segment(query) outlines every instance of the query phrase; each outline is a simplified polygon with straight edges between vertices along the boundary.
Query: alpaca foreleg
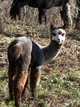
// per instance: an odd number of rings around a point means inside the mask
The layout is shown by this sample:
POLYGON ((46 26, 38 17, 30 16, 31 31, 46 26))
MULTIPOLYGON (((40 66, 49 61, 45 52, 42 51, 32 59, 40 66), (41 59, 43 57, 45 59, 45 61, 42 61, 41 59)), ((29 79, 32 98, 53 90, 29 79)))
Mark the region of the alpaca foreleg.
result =
POLYGON ((39 85, 41 74, 41 70, 38 68, 33 68, 31 69, 30 78, 30 86, 32 94, 33 97, 37 97, 37 86, 39 85))
POLYGON ((14 83, 14 87, 15 101, 15 106, 20 107, 21 103, 21 98, 23 93, 24 87, 25 86, 28 75, 28 71, 20 71, 22 72, 19 71, 15 79, 14 83))

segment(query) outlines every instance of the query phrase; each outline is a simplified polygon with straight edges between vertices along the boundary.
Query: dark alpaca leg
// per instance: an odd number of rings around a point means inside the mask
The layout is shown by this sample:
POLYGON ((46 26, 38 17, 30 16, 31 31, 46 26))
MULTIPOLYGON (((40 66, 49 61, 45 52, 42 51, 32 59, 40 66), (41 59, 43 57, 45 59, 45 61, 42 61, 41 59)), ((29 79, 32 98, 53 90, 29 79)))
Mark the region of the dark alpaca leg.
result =
POLYGON ((15 65, 13 64, 9 64, 9 68, 8 72, 9 82, 8 84, 9 88, 10 100, 13 100, 14 95, 13 88, 13 84, 16 72, 15 65))
POLYGON ((18 8, 18 0, 13 0, 13 2, 11 6, 10 13, 11 19, 15 19, 16 21, 16 17, 18 8))
POLYGON ((21 9, 22 8, 18 7, 17 12, 18 19, 21 20, 21 12, 20 14, 21 9))
POLYGON ((44 19, 45 23, 47 23, 46 14, 46 9, 43 10, 44 19))
POLYGON ((28 75, 28 71, 24 70, 26 71, 18 71, 16 77, 14 81, 14 87, 15 101, 15 106, 20 107, 21 103, 21 98, 23 93, 24 87, 25 86, 28 75))
POLYGON ((18 17, 19 21, 21 18, 20 12, 21 10, 20 6, 18 2, 20 1, 17 0, 13 0, 13 2, 11 6, 10 13, 11 19, 15 19, 16 21, 18 15, 18 17))
POLYGON ((39 16, 38 14, 38 20, 41 25, 42 23, 42 18, 41 11, 42 10, 38 9, 39 13, 38 12, 39 16))
POLYGON ((15 19, 16 21, 16 13, 14 11, 16 10, 12 8, 14 7, 11 7, 10 12, 11 19, 15 19))
POLYGON ((13 2, 11 6, 10 13, 11 19, 15 19, 16 20, 17 15, 18 17, 18 19, 21 20, 21 16, 20 11, 21 13, 21 8, 27 4, 27 1, 23 0, 24 1, 20 0, 13 0, 13 2))
POLYGON ((21 18, 20 11, 21 9, 17 6, 15 6, 11 8, 10 13, 11 19, 15 19, 16 21, 17 17, 18 16, 19 21, 21 18))
POLYGON ((33 97, 37 97, 37 86, 38 86, 40 81, 41 71, 40 70, 36 68, 32 68, 30 74, 30 86, 32 94, 33 97))
POLYGON ((43 20, 46 24, 46 16, 45 12, 46 14, 46 9, 40 8, 38 9, 39 13, 38 18, 40 19, 38 19, 40 24, 42 24, 43 20))

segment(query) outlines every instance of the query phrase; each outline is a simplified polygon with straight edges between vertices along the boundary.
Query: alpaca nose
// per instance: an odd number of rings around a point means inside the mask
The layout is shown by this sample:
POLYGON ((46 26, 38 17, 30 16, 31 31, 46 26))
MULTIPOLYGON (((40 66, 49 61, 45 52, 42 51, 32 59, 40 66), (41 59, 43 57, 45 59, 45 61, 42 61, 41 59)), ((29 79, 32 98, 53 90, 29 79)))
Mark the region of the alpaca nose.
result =
POLYGON ((60 42, 60 39, 57 40, 60 42))
POLYGON ((61 42, 61 40, 59 38, 58 41, 59 45, 61 42))

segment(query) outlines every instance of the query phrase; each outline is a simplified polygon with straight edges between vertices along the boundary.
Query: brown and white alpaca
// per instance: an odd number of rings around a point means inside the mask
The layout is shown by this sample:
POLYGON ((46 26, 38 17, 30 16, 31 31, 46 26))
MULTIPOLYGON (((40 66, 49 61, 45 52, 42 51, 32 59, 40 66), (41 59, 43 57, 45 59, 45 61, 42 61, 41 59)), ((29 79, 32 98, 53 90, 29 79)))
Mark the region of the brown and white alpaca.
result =
POLYGON ((15 101, 15 106, 20 107, 21 103, 21 99, 23 95, 28 82, 28 77, 29 71, 30 73, 30 86, 33 98, 34 97, 36 97, 37 85, 38 87, 40 79, 41 73, 41 67, 43 64, 44 63, 48 60, 56 58, 59 53, 62 46, 65 40, 65 37, 66 33, 64 29, 62 28, 57 28, 52 25, 51 24, 51 29, 50 27, 51 33, 51 39, 49 45, 44 47, 45 46, 41 46, 27 38, 28 37, 20 37, 16 39, 12 42, 11 43, 8 48, 8 52, 9 68, 8 72, 9 80, 9 90, 10 98, 12 101, 14 97, 15 101), (30 68, 30 71, 29 70, 30 68))

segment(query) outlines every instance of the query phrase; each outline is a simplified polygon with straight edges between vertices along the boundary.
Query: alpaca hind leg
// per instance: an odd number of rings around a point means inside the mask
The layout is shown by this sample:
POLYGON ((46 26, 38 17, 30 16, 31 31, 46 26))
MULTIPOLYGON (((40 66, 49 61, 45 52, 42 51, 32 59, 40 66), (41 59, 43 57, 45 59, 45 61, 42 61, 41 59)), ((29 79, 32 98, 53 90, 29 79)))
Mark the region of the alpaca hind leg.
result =
POLYGON ((37 97, 37 86, 39 85, 41 73, 40 69, 36 68, 32 68, 31 70, 30 77, 30 86, 32 94, 33 97, 37 97))
POLYGON ((23 98, 25 94, 25 90, 27 86, 28 82, 28 77, 27 80, 25 84, 24 89, 22 95, 23 98))
POLYGON ((28 75, 28 71, 19 71, 15 79, 14 83, 14 87, 15 101, 15 106, 20 107, 21 103, 21 99, 24 88, 24 86, 25 86, 28 75))
POLYGON ((14 93, 13 90, 13 84, 16 72, 15 68, 16 67, 12 64, 13 65, 9 64, 9 68, 8 73, 9 81, 8 86, 9 88, 10 100, 13 100, 14 93))

